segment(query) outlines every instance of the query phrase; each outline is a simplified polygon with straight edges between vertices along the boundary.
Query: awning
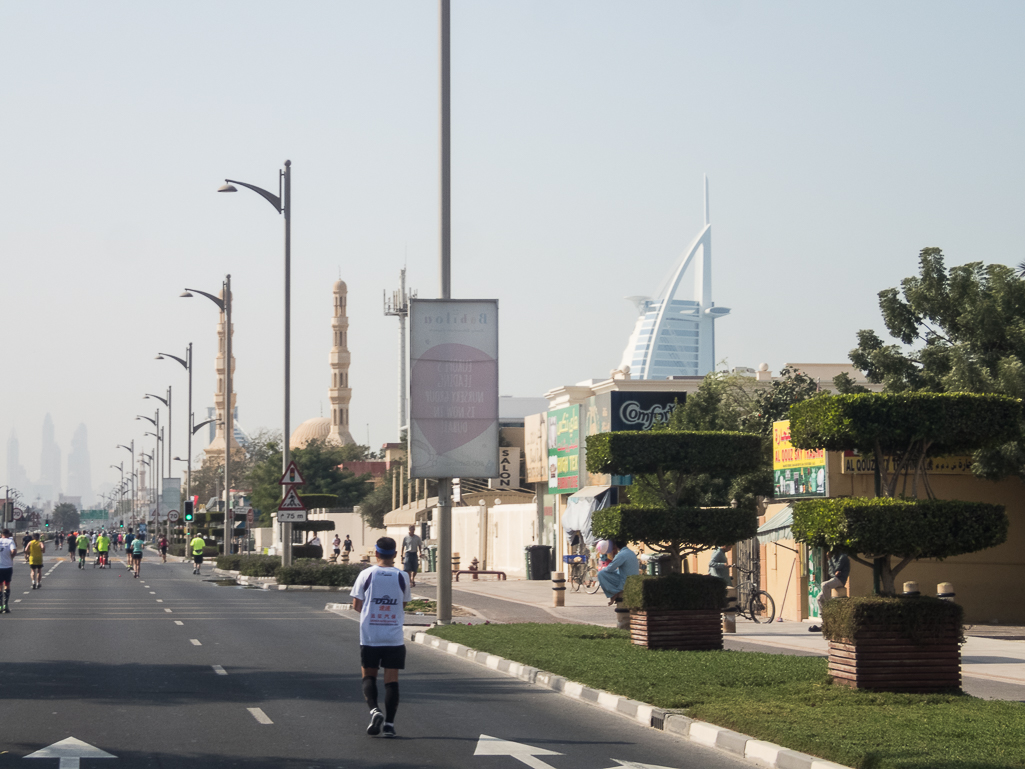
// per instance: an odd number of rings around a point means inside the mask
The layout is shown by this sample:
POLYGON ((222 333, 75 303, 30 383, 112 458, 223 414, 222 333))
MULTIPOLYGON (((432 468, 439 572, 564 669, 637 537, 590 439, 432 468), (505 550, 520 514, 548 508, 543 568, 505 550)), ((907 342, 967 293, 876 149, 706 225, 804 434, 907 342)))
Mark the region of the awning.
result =
POLYGON ((567 537, 571 537, 574 531, 579 531, 588 547, 593 546, 596 540, 591 531, 591 517, 593 512, 610 506, 611 486, 587 486, 569 496, 562 517, 562 524, 567 537))
POLYGON ((794 536, 791 529, 793 521, 793 505, 787 505, 758 528, 756 536, 759 544, 764 545, 781 540, 793 540, 794 536))

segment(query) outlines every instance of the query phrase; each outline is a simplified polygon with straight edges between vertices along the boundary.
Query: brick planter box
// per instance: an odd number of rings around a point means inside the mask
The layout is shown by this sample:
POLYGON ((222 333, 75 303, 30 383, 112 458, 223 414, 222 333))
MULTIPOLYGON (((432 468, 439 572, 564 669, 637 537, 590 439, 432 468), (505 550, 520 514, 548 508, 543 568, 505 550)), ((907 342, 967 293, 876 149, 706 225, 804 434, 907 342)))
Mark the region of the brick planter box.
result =
POLYGON ((630 609, 630 634, 632 644, 651 649, 693 650, 721 650, 723 646, 722 616, 718 610, 676 610, 654 609, 644 610, 630 609))
POLYGON ((896 692, 929 693, 944 692, 961 689, 961 660, 958 627, 952 623, 924 639, 916 641, 897 631, 887 630, 860 629, 854 638, 841 641, 829 641, 828 670, 835 684, 861 689, 896 692))

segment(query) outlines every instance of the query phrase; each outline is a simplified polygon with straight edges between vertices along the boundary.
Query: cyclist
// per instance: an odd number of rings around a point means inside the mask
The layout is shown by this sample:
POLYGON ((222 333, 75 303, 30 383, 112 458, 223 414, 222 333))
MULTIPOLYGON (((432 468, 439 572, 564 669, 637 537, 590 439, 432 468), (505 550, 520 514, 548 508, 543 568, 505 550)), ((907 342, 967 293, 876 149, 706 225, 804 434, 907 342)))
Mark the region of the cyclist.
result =
POLYGON ((144 545, 144 539, 140 537, 135 537, 132 542, 131 555, 131 561, 134 571, 134 578, 138 578, 140 574, 144 545))
POLYGON ((89 535, 83 532, 78 536, 76 544, 78 555, 78 566, 80 569, 84 569, 85 560, 90 548, 90 540, 89 535))
POLYGON ((43 562, 43 554, 45 550, 45 545, 40 539, 39 533, 34 533, 29 543, 27 550, 31 576, 32 589, 36 589, 41 588, 41 582, 43 562))
POLYGON ((108 557, 110 545, 110 539, 104 529, 97 538, 96 543, 96 548, 99 566, 102 569, 109 566, 108 557))
POLYGON ((197 533, 190 543, 194 561, 194 574, 201 574, 201 568, 203 561, 203 554, 205 546, 205 542, 201 536, 197 533))

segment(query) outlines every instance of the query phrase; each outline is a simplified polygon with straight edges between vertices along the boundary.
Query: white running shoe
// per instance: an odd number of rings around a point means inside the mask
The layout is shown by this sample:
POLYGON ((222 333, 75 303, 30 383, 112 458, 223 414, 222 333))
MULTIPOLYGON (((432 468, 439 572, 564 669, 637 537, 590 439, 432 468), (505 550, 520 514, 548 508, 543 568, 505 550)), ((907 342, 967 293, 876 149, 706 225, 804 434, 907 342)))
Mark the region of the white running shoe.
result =
POLYGON ((384 721, 384 714, 378 709, 376 708, 371 711, 371 721, 367 728, 367 734, 371 736, 375 736, 381 733, 382 725, 384 721))

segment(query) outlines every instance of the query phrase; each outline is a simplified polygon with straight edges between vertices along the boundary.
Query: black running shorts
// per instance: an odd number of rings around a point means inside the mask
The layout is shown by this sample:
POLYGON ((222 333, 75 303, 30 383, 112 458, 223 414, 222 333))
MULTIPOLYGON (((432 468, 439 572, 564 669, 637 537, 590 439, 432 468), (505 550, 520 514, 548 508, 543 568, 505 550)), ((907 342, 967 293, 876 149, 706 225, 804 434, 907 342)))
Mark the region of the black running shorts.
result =
POLYGON ((405 645, 395 646, 367 646, 361 645, 361 667, 366 668, 376 668, 383 667, 387 669, 404 669, 405 665, 406 649, 405 645))
POLYGON ((199 553, 201 554, 195 554, 193 555, 194 563, 197 565, 202 565, 203 561, 203 554, 199 553))
POLYGON ((4 568, 0 570, 0 583, 10 583, 12 578, 13 572, 13 568, 4 568))

